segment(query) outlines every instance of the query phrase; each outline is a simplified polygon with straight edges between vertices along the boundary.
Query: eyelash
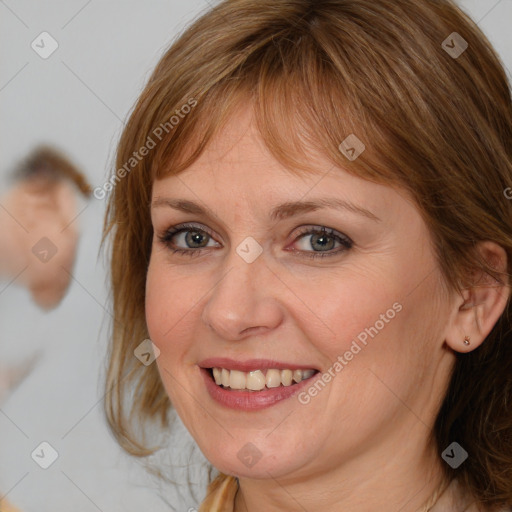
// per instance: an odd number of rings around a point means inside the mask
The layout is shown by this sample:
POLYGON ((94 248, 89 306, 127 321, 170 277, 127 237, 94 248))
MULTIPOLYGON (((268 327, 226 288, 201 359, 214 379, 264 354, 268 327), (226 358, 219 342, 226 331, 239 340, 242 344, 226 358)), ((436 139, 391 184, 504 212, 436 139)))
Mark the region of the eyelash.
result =
MULTIPOLYGON (((352 240, 346 236, 330 228, 323 227, 319 229, 307 226, 297 234, 296 242, 302 236, 306 234, 317 234, 328 235, 334 238, 341 243, 344 247, 335 251, 295 251, 301 253, 307 253, 301 256, 313 259, 334 256, 339 254, 351 248, 353 244, 352 240)), ((197 225, 185 223, 168 229, 164 234, 156 237, 174 254, 186 255, 190 257, 197 256, 202 253, 204 248, 195 249, 191 248, 189 249, 173 248, 171 241, 174 236, 180 233, 190 231, 195 231, 206 234, 213 239, 212 234, 208 231, 198 227, 197 225)))

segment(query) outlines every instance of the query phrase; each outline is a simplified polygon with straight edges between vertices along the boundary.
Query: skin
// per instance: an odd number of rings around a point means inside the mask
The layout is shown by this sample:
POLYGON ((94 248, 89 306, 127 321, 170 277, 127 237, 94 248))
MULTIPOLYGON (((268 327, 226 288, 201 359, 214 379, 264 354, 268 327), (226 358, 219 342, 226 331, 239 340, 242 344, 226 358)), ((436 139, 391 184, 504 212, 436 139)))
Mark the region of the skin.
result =
MULTIPOLYGON (((273 158, 265 148, 252 121, 251 108, 240 109, 192 166, 178 176, 168 176, 153 183, 152 198, 185 198, 212 209, 214 217, 180 212, 167 206, 152 207, 151 216, 155 233, 146 284, 146 317, 151 339, 161 351, 157 363, 163 384, 177 412, 207 458, 219 471, 238 476, 241 485, 235 501, 235 512, 265 510, 380 511, 418 510, 441 483, 441 459, 427 439, 444 395, 457 351, 473 350, 484 339, 504 309, 509 289, 489 285, 460 295, 447 289, 432 251, 430 235, 414 203, 404 192, 355 177, 318 155, 310 154, 314 172, 295 176, 273 158), (209 396, 199 372, 198 362, 208 357, 255 358, 275 359, 328 371, 361 331, 373 325, 397 301, 403 309, 305 406, 295 396, 261 411, 241 412, 221 406, 209 396), (345 210, 322 209, 272 223, 267 213, 279 203, 329 196, 347 199, 379 216, 379 222, 345 210), (171 227, 188 221, 213 234, 199 256, 176 255, 157 238, 171 227), (286 249, 292 247, 309 255, 315 251, 308 233, 298 238, 298 226, 329 227, 351 238, 353 247, 333 256, 312 260, 286 249), (248 235, 258 241, 264 252, 249 265, 235 250, 248 235), (259 462, 248 468, 236 455, 249 441, 262 453, 259 462), (464 335, 471 335, 471 347, 463 345, 464 335)), ((507 257, 500 247, 487 242, 482 247, 503 266, 507 257)), ((182 234, 173 238, 175 246, 193 251, 182 234)))
POLYGON ((29 288, 33 299, 41 309, 49 310, 55 308, 62 300, 69 286, 71 278, 70 274, 74 264, 79 235, 76 223, 72 222, 77 214, 76 195, 73 184, 65 180, 48 180, 44 178, 34 178, 19 181, 0 201, 0 231, 2 235, 0 242, 0 277, 10 280, 15 278, 17 283, 29 288), (42 238, 49 240, 36 247, 43 251, 48 251, 46 258, 38 258, 31 250, 42 238))
MULTIPOLYGON (((21 284, 29 289, 33 299, 40 308, 47 310, 57 307, 64 297, 71 279, 70 274, 75 260, 78 237, 77 227, 71 223, 77 213, 75 191, 71 183, 65 180, 49 180, 45 178, 33 178, 19 181, 0 199, 0 278, 21 284), (45 262, 33 255, 32 247, 44 237, 48 238, 57 250, 45 262)), ((40 355, 36 355, 15 367, 0 367, 0 401, 17 386, 34 367, 40 355)), ((3 499, 0 505, 2 512, 19 512, 19 510, 3 499)), ((50 249, 50 243, 39 247, 40 251, 50 249)))
MULTIPOLYGON (((78 238, 77 227, 70 223, 76 215, 76 194, 71 183, 64 180, 49 180, 45 178, 33 178, 19 181, 0 199, 0 278, 7 282, 12 281, 29 289, 33 299, 40 308, 47 310, 57 307, 64 297, 70 282, 70 272, 74 263, 78 238), (48 261, 42 261, 31 250, 45 236, 56 248, 55 254, 49 253, 48 261)), ((0 401, 20 383, 35 365, 38 355, 15 367, 0 367, 0 401)), ((40 249, 44 250, 51 245, 47 241, 47 246, 41 244, 40 249)))

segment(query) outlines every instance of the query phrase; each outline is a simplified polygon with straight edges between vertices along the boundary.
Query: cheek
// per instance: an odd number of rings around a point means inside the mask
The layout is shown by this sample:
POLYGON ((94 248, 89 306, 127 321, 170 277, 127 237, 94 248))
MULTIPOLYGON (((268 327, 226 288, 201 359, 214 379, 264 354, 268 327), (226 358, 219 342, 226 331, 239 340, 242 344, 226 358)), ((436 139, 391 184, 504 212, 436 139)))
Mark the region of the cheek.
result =
POLYGON ((146 289, 145 312, 147 327, 150 338, 161 351, 161 359, 165 362, 171 364, 187 350, 191 348, 190 345, 194 330, 200 321, 200 311, 198 304, 203 293, 199 276, 181 275, 164 261, 155 261, 151 260, 149 265, 146 280, 146 289))
POLYGON ((175 274, 165 266, 154 261, 150 261, 146 279, 145 315, 149 338, 161 350, 156 362, 162 383, 173 405, 182 414, 186 414, 182 410, 182 400, 188 396, 179 393, 179 387, 176 383, 176 379, 182 380, 183 364, 183 355, 187 349, 187 339, 183 328, 185 323, 183 318, 188 319, 186 301, 184 295, 188 292, 181 279, 176 279, 175 274))
POLYGON ((391 272, 372 269, 345 269, 341 272, 334 271, 303 283, 300 296, 310 311, 296 311, 296 318, 307 337, 332 361, 350 349, 353 341, 357 340, 362 347, 378 335, 379 338, 387 337, 385 333, 390 331, 391 324, 400 322, 401 311, 399 282, 389 278, 391 272), (385 280, 378 275, 388 276, 385 280))
POLYGON ((170 333, 173 327, 183 315, 182 306, 183 302, 182 297, 182 291, 176 281, 171 278, 172 272, 165 272, 161 265, 151 261, 148 270, 146 280, 146 294, 145 307, 146 321, 151 340, 158 346, 161 351, 165 351, 167 344, 162 342, 170 333))
POLYGON ((307 280, 300 289, 302 297, 311 310, 305 315, 296 313, 296 320, 307 337, 322 354, 324 364, 331 368, 342 357, 344 362, 336 366, 338 373, 347 366, 351 375, 368 375, 369 368, 398 386, 405 379, 411 378, 410 373, 422 368, 428 358, 433 343, 438 341, 445 318, 439 272, 426 273, 419 269, 432 268, 433 263, 419 265, 412 259, 403 258, 399 263, 385 267, 378 264, 366 268, 351 266, 344 267, 343 272, 334 271, 328 276, 307 280))

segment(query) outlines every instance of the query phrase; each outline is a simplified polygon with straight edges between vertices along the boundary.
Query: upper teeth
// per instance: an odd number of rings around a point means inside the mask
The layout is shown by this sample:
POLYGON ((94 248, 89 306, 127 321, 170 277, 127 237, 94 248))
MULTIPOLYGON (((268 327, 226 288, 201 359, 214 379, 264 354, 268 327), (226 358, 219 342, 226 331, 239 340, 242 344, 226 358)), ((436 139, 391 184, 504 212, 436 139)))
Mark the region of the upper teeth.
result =
POLYGON ((246 372, 221 368, 213 368, 213 374, 216 384, 240 390, 246 389, 258 391, 266 388, 275 388, 281 385, 288 386, 292 385, 292 381, 298 383, 305 379, 310 378, 316 371, 312 369, 297 370, 283 369, 284 370, 274 369, 261 370, 246 372))

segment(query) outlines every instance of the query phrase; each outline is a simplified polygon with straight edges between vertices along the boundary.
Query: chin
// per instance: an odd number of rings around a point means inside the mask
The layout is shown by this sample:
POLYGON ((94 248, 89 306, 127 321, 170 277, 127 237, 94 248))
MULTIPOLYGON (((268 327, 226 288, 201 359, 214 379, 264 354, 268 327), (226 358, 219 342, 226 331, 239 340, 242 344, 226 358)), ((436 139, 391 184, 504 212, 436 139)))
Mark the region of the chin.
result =
POLYGON ((298 470, 307 462, 305 452, 294 445, 286 446, 281 443, 279 447, 262 440, 253 442, 246 440, 234 441, 230 439, 227 446, 223 444, 218 444, 208 449, 200 445, 202 452, 214 467, 223 473, 242 478, 263 479, 274 478, 280 478, 298 470), (300 460, 296 459, 295 455, 300 455, 300 460))

